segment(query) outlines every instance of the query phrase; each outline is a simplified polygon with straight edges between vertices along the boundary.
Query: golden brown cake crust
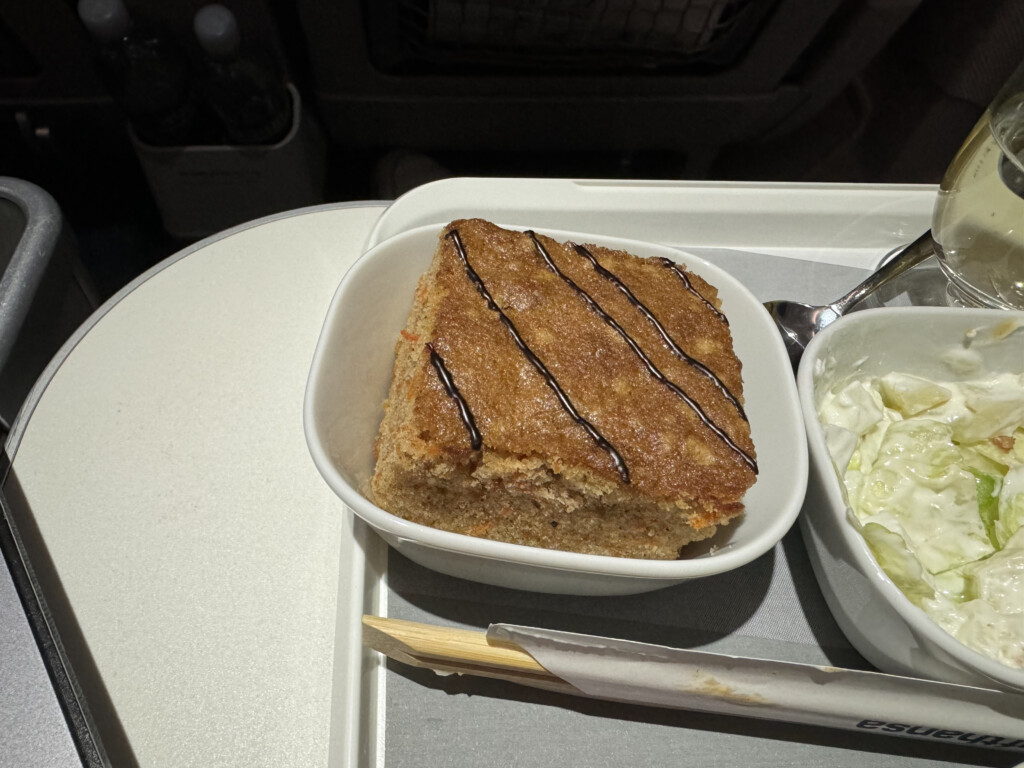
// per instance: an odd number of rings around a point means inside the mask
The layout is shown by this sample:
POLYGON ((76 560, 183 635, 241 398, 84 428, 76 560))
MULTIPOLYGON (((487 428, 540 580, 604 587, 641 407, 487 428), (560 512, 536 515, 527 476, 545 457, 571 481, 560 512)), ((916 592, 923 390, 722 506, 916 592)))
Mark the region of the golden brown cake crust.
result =
MULTIPOLYGON (((698 276, 658 261, 583 243, 583 249, 528 232, 509 231, 481 220, 458 220, 442 231, 432 266, 420 282, 409 324, 398 341, 395 375, 378 444, 378 469, 372 493, 386 510, 400 473, 394 462, 426 469, 433 491, 439 478, 476 476, 478 492, 491 480, 506 491, 521 477, 528 497, 541 469, 549 479, 569 482, 577 493, 619 504, 635 501, 681 516, 699 539, 742 511, 741 499, 755 479, 754 448, 742 409, 741 364, 734 354, 729 328, 718 310, 717 291, 698 276)), ((483 525, 479 535, 492 535, 497 525, 483 525)), ((549 540, 559 526, 556 521, 541 537, 549 540)), ((591 551, 612 551, 599 544, 591 551)), ((568 505, 588 506, 586 499, 568 505)))

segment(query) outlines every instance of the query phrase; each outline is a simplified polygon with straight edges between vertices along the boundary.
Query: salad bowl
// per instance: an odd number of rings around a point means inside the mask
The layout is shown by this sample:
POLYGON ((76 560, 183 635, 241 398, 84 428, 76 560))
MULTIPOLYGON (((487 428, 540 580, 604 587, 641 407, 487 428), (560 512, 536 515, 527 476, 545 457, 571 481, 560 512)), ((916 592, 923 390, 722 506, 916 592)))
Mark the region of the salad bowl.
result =
MULTIPOLYGON (((944 573, 947 567, 933 562, 921 567, 901 545, 904 540, 885 532, 891 547, 864 538, 867 528, 850 509, 846 485, 842 481, 852 449, 835 462, 836 445, 820 416, 824 401, 853 380, 899 373, 932 382, 978 381, 1000 374, 1024 374, 1024 313, 979 309, 917 307, 876 309, 853 313, 827 328, 809 344, 798 371, 798 385, 811 460, 807 499, 800 523, 814 570, 833 616, 852 644, 868 661, 884 672, 1019 692, 1024 691, 1024 669, 1018 666, 1024 643, 1024 598, 1024 567, 1013 568, 1024 563, 1024 530, 1013 534, 1024 522, 1024 488, 1016 477, 1024 478, 1024 461, 1015 469, 1024 445, 1006 454, 1011 469, 985 486, 987 495, 1002 492, 998 505, 989 505, 987 515, 1000 512, 1005 519, 989 519, 992 530, 1002 525, 992 557, 1015 558, 1010 568, 996 569, 984 577, 1000 583, 982 583, 982 575, 970 574, 979 583, 965 592, 964 600, 1001 590, 1012 610, 1004 627, 1016 627, 1016 638, 999 637, 1000 653, 978 651, 964 643, 988 631, 983 621, 959 604, 952 605, 956 616, 944 617, 933 607, 943 599, 921 596, 942 591, 920 574, 944 573), (1013 614, 1012 605, 1020 605, 1020 613, 1013 614)), ((930 509, 886 509, 885 514, 914 526, 914 515, 935 514, 934 503, 930 509)), ((968 543, 948 545, 948 574, 958 575, 955 565, 968 543)), ((932 475, 945 469, 925 453, 904 457, 926 467, 933 462, 932 475)), ((1024 391, 995 407, 1024 409, 1024 391)), ((982 501, 976 501, 979 517, 987 514, 982 501)))

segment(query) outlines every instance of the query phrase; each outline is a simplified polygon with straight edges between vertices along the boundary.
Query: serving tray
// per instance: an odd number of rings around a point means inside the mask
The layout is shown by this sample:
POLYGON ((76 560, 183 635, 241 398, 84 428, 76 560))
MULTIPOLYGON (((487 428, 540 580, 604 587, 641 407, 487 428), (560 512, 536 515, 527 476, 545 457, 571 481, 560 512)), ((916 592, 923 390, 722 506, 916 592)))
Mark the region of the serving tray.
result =
MULTIPOLYGON (((935 189, 929 186, 804 185, 536 180, 453 179, 426 185, 397 200, 378 220, 365 246, 418 226, 476 215, 512 226, 561 228, 650 240, 690 251, 732 272, 762 300, 782 298, 824 303, 844 293, 891 252, 928 229, 935 189)), ((917 766, 935 764, 1011 765, 1016 758, 1006 753, 857 732, 853 733, 702 713, 684 713, 570 698, 473 678, 443 677, 390 662, 383 677, 384 705, 377 722, 383 762, 388 766, 437 764, 467 766, 483 759, 500 764, 601 766, 679 762, 732 766, 751 765, 917 766)), ((870 669, 842 635, 828 611, 811 570, 799 531, 794 528, 771 553, 736 571, 629 598, 570 598, 505 590, 439 576, 390 551, 386 594, 389 617, 454 627, 485 628, 491 623, 506 622, 756 658, 870 669)), ((890 304, 914 303, 909 280, 883 299, 890 304)), ((918 280, 935 266, 925 263, 913 277, 918 280)))

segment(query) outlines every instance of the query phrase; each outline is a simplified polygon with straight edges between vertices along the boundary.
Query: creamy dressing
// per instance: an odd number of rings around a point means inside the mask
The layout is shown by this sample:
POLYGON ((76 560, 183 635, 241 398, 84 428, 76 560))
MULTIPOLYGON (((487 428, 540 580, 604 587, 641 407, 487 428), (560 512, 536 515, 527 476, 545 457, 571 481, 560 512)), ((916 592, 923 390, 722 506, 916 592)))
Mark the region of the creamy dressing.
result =
POLYGON ((853 518, 882 568, 898 587, 942 628, 968 646, 1011 667, 1024 668, 1024 375, 1002 373, 964 382, 935 382, 900 373, 848 381, 826 393, 818 409, 830 454, 843 484, 853 518))

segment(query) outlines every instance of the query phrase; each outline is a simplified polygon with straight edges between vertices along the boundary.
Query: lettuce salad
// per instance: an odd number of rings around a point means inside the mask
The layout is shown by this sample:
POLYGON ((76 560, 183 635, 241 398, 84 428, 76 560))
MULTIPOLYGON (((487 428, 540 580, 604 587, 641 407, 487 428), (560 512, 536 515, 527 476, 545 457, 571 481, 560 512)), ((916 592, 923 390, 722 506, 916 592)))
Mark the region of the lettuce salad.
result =
POLYGON ((1004 373, 973 381, 935 382, 896 372, 881 377, 852 380, 827 393, 819 409, 829 450, 844 485, 853 519, 884 571, 907 597, 960 642, 1011 667, 1024 668, 1024 376, 1004 373))

